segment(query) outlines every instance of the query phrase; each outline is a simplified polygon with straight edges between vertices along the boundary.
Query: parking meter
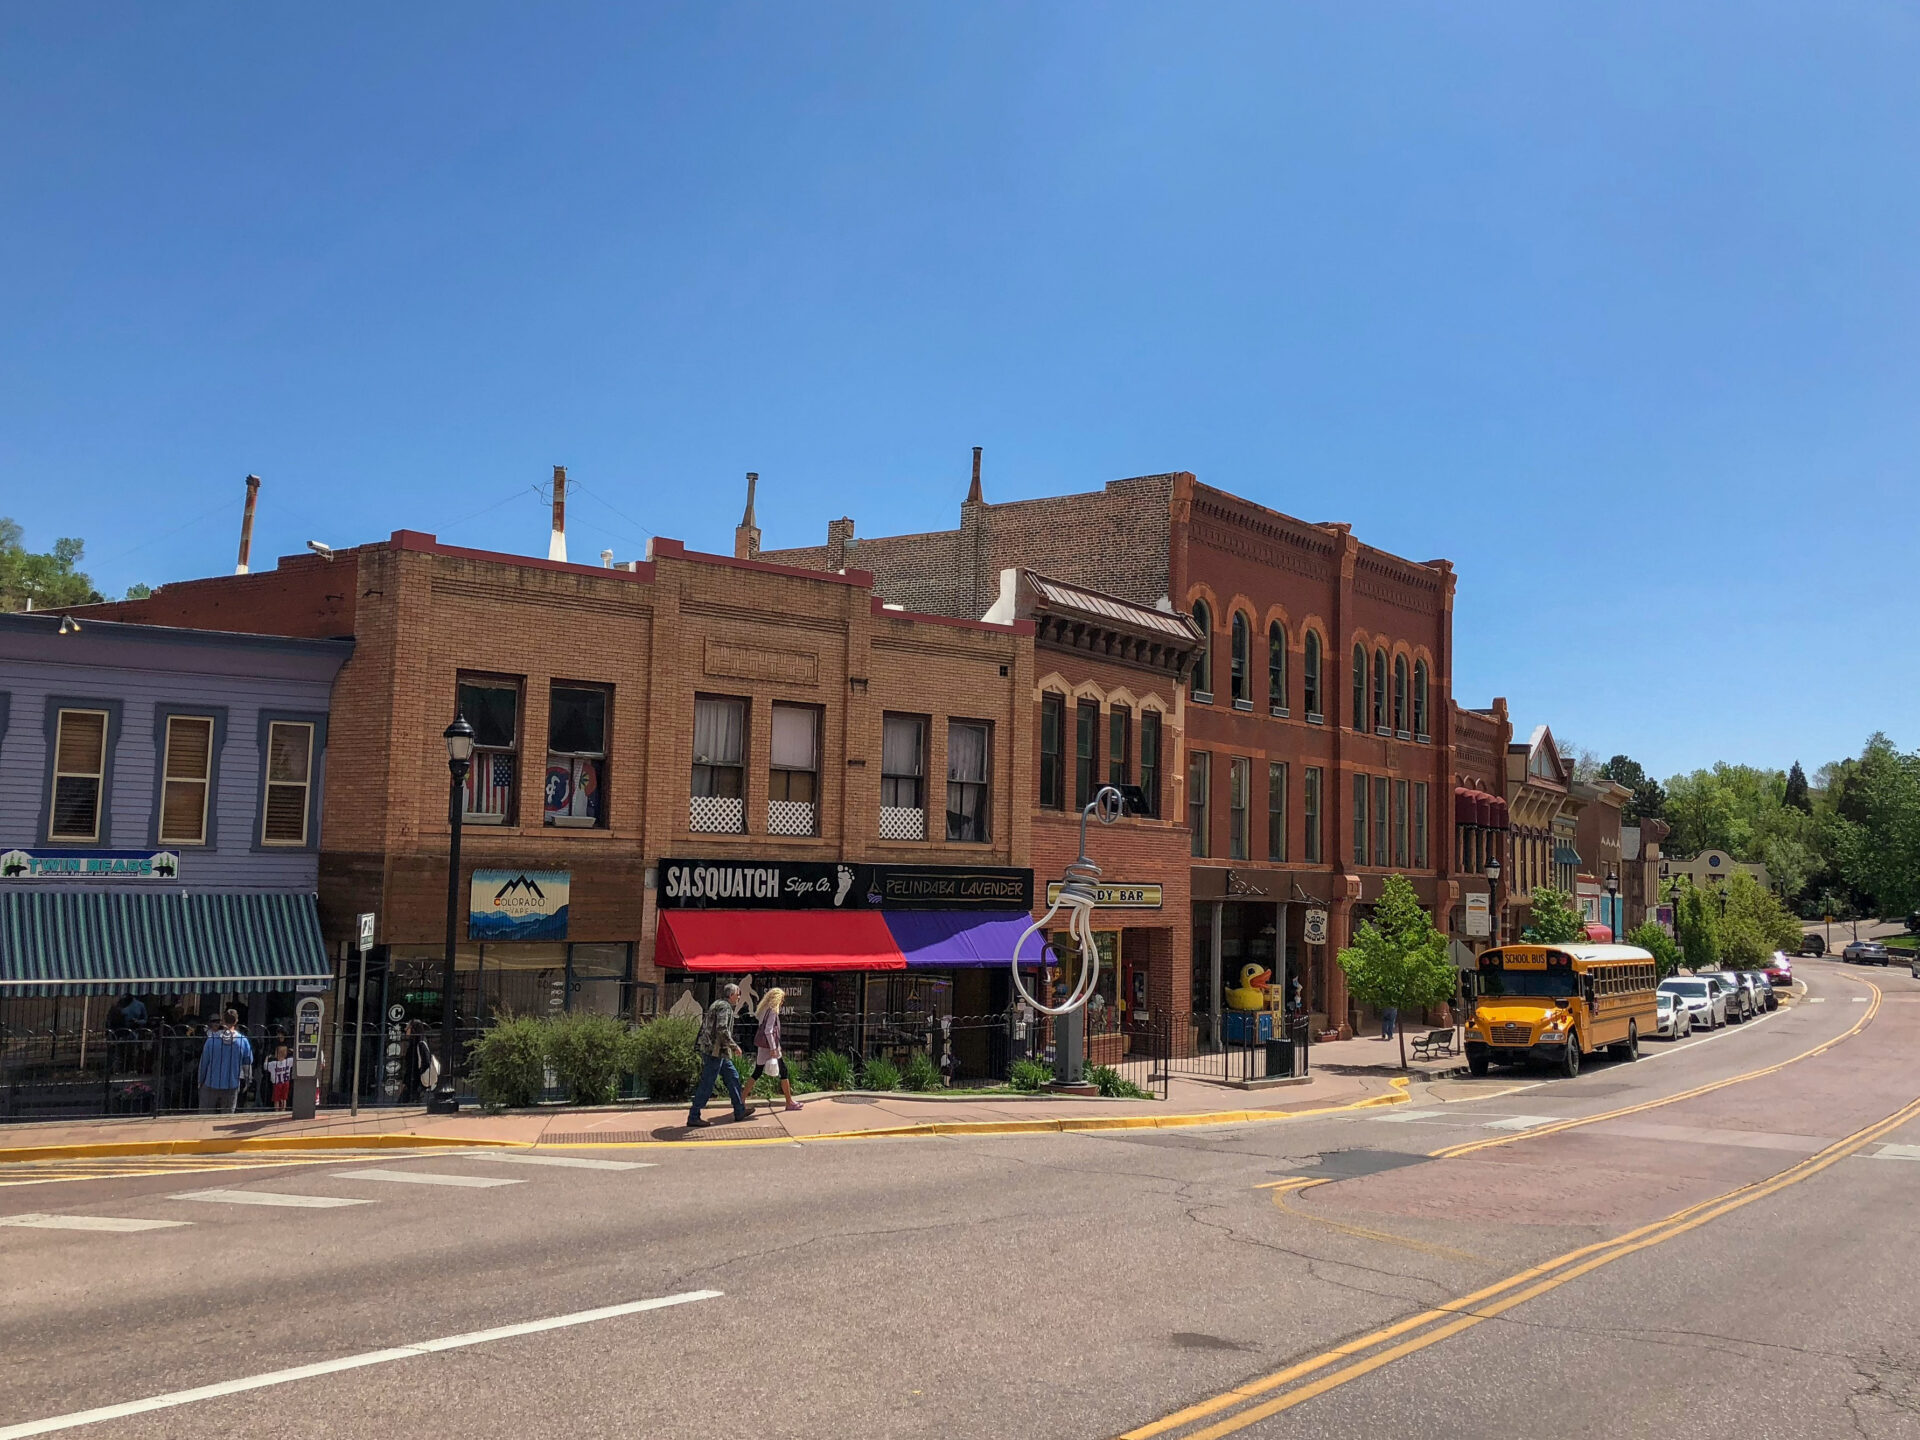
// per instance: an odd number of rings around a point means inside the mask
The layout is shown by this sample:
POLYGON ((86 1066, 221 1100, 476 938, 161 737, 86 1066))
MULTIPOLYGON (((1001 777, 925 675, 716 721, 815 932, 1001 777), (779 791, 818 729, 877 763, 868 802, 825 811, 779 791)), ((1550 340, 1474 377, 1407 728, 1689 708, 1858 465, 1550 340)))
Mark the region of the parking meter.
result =
POLYGON ((323 1002, 319 997, 307 996, 298 1001, 296 1012, 293 1080, 290 1094, 291 1116, 296 1119, 313 1119, 316 1113, 321 1060, 323 1002))

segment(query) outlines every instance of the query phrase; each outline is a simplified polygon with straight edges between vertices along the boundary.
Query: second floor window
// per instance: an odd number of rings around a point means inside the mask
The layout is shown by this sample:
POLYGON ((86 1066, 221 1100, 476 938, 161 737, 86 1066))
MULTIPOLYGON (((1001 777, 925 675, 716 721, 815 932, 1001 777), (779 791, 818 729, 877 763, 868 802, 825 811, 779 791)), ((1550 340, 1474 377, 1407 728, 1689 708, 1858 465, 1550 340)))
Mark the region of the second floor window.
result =
POLYGON ((1206 752, 1192 752, 1189 756, 1188 789, 1188 816, 1191 833, 1191 854, 1197 858, 1206 858, 1210 853, 1209 820, 1210 755, 1206 752))
POLYGON ((1415 782, 1412 791, 1412 862, 1415 867, 1425 869, 1428 865, 1428 785, 1424 782, 1415 782))
POLYGON ((1368 728, 1367 711, 1367 664, 1366 653, 1362 645, 1356 644, 1353 649, 1351 660, 1352 671, 1351 722, 1354 728, 1363 732, 1368 728))
POLYGON ((1323 771, 1320 767, 1306 767, 1303 773, 1302 800, 1303 832, 1303 860, 1309 863, 1319 863, 1323 857, 1321 810, 1322 805, 1323 771))
POLYGON ((1131 769, 1132 717, 1130 709, 1122 704, 1110 707, 1108 729, 1108 783, 1118 786, 1131 784, 1131 769))
POLYGON ((1230 761, 1229 810, 1229 859, 1248 859, 1251 760, 1241 757, 1233 757, 1230 761))
POLYGON ((1408 673, 1405 657, 1395 657, 1393 671, 1393 728, 1403 736, 1408 735, 1408 673))
POLYGON ((1286 861, 1288 852, 1287 837, 1288 766, 1284 763, 1270 763, 1268 769, 1268 859, 1275 861, 1286 861))
POLYGON ((1428 717, 1428 667, 1423 659, 1415 663, 1413 671, 1412 716, 1415 735, 1423 738, 1430 735, 1428 717))
POLYGON ((925 791, 926 718, 920 716, 888 714, 883 719, 880 833, 882 839, 919 840, 926 838, 925 791))
POLYGON ((810 706, 775 704, 771 710, 771 740, 768 803, 768 834, 809 835, 816 833, 818 815, 820 711, 810 706))
POLYGON ((1210 701, 1212 681, 1211 665, 1212 645, 1211 614, 1209 606, 1203 601, 1196 601, 1193 606, 1192 617, 1200 632, 1199 646, 1195 653, 1191 673, 1191 691, 1196 700, 1210 701))
POLYGON ((1100 709, 1097 702, 1083 700, 1076 705, 1076 808, 1083 807, 1091 801, 1099 782, 1098 752, 1100 721, 1100 709))
POLYGON ((1355 774, 1352 778, 1352 862, 1357 865, 1366 865, 1369 859, 1368 828, 1369 780, 1364 774, 1355 774))
POLYGON ((269 726, 262 841, 265 845, 303 847, 308 843, 310 813, 313 730, 312 724, 274 721, 269 726))
POLYGON ((1372 825, 1373 833, 1373 863, 1382 868, 1389 864, 1389 850, 1388 833, 1390 780, 1384 776, 1374 777, 1372 825))
POLYGON ((744 800, 744 763, 746 744, 747 701, 736 697, 696 697, 691 777, 690 829, 714 833, 742 833, 746 830, 744 800))
POLYGON ((63 709, 58 714, 52 796, 48 830, 50 839, 95 842, 100 838, 109 716, 106 710, 63 709))
POLYGON ((1161 717, 1158 711, 1144 710, 1141 716, 1140 783, 1145 797, 1148 816, 1159 817, 1161 813, 1160 793, 1161 757, 1161 717))
POLYGON ((477 678, 463 679, 457 689, 458 710, 475 730, 475 747, 464 788, 464 818, 467 823, 508 824, 513 816, 517 775, 519 684, 514 681, 477 678))
POLYGON ((158 838, 162 844, 206 844, 214 722, 211 717, 175 715, 167 717, 163 763, 163 786, 158 838))
POLYGON ((1395 779, 1392 798, 1393 862, 1397 867, 1406 867, 1408 859, 1408 820, 1409 782, 1395 779))
POLYGON ((595 688, 555 685, 550 688, 549 715, 549 741, 542 823, 562 828, 594 828, 607 824, 604 790, 608 692, 595 688))
POLYGON ((986 843, 990 838, 989 772, 990 727, 983 722, 949 721, 947 760, 947 837, 950 841, 986 843))
POLYGON ((1376 731, 1386 728, 1387 720, 1386 695, 1387 673, 1386 655, 1384 650, 1375 650, 1373 666, 1372 722, 1376 731))
POLYGON ((1276 622, 1270 626, 1268 634, 1268 679, 1270 712, 1285 715, 1288 709, 1286 666, 1286 635, 1280 624, 1276 622))
POLYGON ((1321 684, 1322 657, 1320 640, 1318 634, 1310 630, 1306 634, 1303 649, 1303 706, 1310 721, 1319 721, 1323 715, 1321 684))
POLYGON ((1231 698, 1236 707, 1251 707, 1250 654, 1250 633, 1248 623, 1244 614, 1237 612, 1233 615, 1231 629, 1231 698))
POLYGON ((1042 808, 1059 809, 1064 808, 1064 754, 1065 700, 1061 695, 1048 693, 1042 695, 1040 723, 1039 802, 1042 808))

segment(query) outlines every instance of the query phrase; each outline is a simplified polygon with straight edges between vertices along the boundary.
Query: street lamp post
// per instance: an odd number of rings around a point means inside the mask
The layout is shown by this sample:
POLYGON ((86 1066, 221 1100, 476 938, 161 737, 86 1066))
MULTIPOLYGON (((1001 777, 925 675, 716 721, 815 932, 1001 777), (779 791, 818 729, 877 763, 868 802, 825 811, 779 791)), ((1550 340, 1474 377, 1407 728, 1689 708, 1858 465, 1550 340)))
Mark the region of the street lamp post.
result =
POLYGON ((426 1107, 431 1114, 455 1114, 460 1110, 455 1073, 458 1052, 455 972, 459 907, 461 842, 464 805, 464 782, 470 766, 474 744, 474 730, 460 713, 444 733, 450 773, 449 804, 450 840, 444 963, 442 979, 443 1002, 442 1051, 439 1082, 426 1107))
POLYGON ((1624 943, 1624 918, 1619 899, 1620 884, 1617 872, 1610 872, 1606 884, 1610 907, 1614 943, 1624 943))

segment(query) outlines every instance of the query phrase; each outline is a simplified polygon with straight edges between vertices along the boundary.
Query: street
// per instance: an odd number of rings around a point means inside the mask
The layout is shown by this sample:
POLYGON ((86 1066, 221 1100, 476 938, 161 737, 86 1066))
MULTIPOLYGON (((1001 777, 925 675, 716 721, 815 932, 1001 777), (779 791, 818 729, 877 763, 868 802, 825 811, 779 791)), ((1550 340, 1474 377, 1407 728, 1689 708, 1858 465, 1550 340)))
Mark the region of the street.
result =
POLYGON ((1920 1434, 1920 1367, 1911 1322, 1920 1269, 1908 1231, 1920 1157, 1920 1088, 1910 1064, 1920 1032, 1920 980, 1802 960, 1803 995, 1764 1018, 1678 1043, 1649 1042, 1638 1064, 1598 1062, 1572 1083, 1528 1071, 1414 1082, 1406 1104, 1248 1126, 1054 1135, 308 1157, 220 1171, 0 1184, 0 1250, 8 1277, 0 1435, 173 1436, 1170 1436, 1450 1436, 1467 1434, 1885 1436, 1920 1434))

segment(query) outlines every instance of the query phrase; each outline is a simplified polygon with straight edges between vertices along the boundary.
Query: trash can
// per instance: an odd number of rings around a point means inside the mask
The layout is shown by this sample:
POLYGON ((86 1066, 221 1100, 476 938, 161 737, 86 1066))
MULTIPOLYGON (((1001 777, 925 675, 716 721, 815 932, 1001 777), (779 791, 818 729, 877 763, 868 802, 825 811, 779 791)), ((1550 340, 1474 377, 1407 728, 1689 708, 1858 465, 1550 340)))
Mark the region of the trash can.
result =
POLYGON ((1269 1039, 1266 1043, 1266 1074, 1267 1078, 1291 1077, 1295 1074, 1294 1063, 1295 1045, 1291 1038, 1269 1039))

